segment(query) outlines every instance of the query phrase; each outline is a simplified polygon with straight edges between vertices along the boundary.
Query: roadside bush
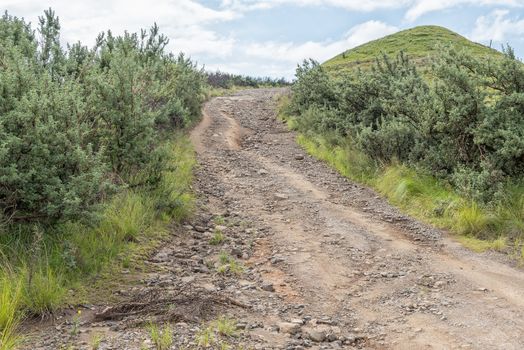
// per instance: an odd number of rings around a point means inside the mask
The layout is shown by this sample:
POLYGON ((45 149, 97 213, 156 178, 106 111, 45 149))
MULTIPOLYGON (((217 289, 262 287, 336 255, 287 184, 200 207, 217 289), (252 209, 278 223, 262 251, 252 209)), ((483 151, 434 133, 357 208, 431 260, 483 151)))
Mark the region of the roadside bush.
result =
POLYGON ((0 20, 7 33, 12 32, 12 37, 3 37, 3 50, 0 50, 0 60, 2 64, 0 71, 0 88, 1 94, 0 109, 0 161, 0 214, 12 221, 43 221, 80 215, 94 203, 98 194, 102 189, 105 166, 100 155, 86 140, 89 129, 81 117, 85 110, 85 105, 81 98, 81 90, 73 81, 57 82, 44 66, 37 64, 37 53, 30 29, 20 20, 4 15, 0 20), (22 58, 30 53, 33 57, 22 58))
POLYGON ((340 112, 335 109, 330 109, 329 107, 312 105, 302 113, 300 118, 297 121, 299 129, 311 131, 318 133, 331 132, 333 131, 338 132, 345 129, 345 123, 340 117, 340 112))
POLYGON ((356 145, 368 155, 376 159, 384 162, 388 162, 394 159, 405 160, 409 158, 416 141, 413 131, 409 126, 399 121, 391 120, 380 123, 378 128, 366 127, 359 131, 355 138, 356 145))
POLYGON ((90 83, 90 95, 88 99, 92 109, 92 115, 96 119, 95 142, 104 151, 105 159, 110 166, 113 173, 128 177, 136 172, 149 162, 150 153, 154 150, 158 141, 155 132, 155 116, 146 106, 144 96, 148 87, 148 80, 143 78, 147 71, 140 66, 136 52, 126 53, 124 48, 115 47, 107 67, 95 75, 90 83))
POLYGON ((504 56, 497 60, 480 60, 462 51, 451 48, 442 48, 439 56, 435 60, 427 78, 419 74, 414 64, 402 52, 394 59, 385 56, 377 60, 371 70, 357 71, 338 79, 331 78, 317 62, 305 61, 297 69, 290 111, 298 116, 297 123, 300 130, 321 133, 334 132, 343 137, 347 137, 359 150, 373 159, 386 164, 396 160, 406 164, 422 168, 452 183, 456 189, 470 198, 486 203, 496 198, 511 179, 520 179, 524 170, 524 65, 516 60, 512 50, 507 48, 504 56))
POLYGON ((319 63, 313 60, 306 60, 296 68, 296 80, 292 86, 293 96, 290 107, 292 113, 302 113, 313 107, 322 108, 336 107, 336 95, 334 90, 334 86, 324 69, 319 63))
POLYGON ((113 267, 130 266, 131 256, 147 253, 157 240, 165 235, 167 222, 184 220, 192 210, 192 197, 189 190, 194 162, 194 155, 187 137, 179 131, 199 117, 206 86, 204 73, 190 59, 163 52, 168 41, 155 24, 149 31, 113 37, 110 31, 99 35, 92 49, 77 43, 60 47, 60 22, 51 9, 40 18, 37 32, 21 19, 5 14, 0 19, 0 349, 13 349, 19 341, 16 330, 23 317, 51 313, 64 304, 65 299, 74 297, 68 290, 76 290, 113 267))
POLYGON ((40 19, 37 34, 22 20, 4 13, 0 21, 0 45, 0 141, 0 222, 13 224, 33 222, 48 224, 66 220, 85 218, 95 209, 97 203, 113 191, 128 187, 145 186, 152 189, 160 183, 160 175, 166 165, 166 154, 162 150, 163 130, 184 127, 199 115, 204 98, 205 76, 190 60, 181 55, 176 57, 163 51, 168 42, 155 24, 149 31, 114 37, 110 31, 98 36, 95 47, 89 50, 79 42, 64 49, 60 45, 60 22, 52 10, 47 10, 40 19))
POLYGON ((514 245, 515 255, 522 259, 524 235, 523 187, 524 161, 524 64, 516 59, 512 49, 508 47, 499 58, 480 58, 450 47, 442 47, 427 71, 420 75, 415 65, 401 52, 395 59, 385 56, 378 59, 371 69, 354 71, 343 76, 333 77, 314 61, 307 61, 298 67, 290 104, 280 112, 288 115, 286 121, 301 132, 297 140, 307 151, 332 165, 344 175, 373 187, 405 211, 440 227, 446 228, 462 235, 461 242, 479 252, 487 249, 506 250, 509 243, 514 245))

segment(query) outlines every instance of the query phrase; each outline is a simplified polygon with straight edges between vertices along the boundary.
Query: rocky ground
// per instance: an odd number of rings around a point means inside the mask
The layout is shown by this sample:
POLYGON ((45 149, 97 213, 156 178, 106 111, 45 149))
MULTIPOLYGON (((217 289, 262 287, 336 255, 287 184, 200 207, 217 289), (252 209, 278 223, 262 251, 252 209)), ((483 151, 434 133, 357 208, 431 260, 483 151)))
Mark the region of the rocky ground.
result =
POLYGON ((172 237, 147 263, 147 274, 136 275, 137 284, 120 290, 122 303, 114 305, 84 305, 82 314, 66 314, 34 332, 27 349, 161 349, 151 336, 150 321, 170 328, 173 340, 172 349, 214 348, 259 349, 522 349, 524 345, 524 273, 495 256, 474 254, 463 249, 444 234, 400 213, 371 190, 350 182, 302 151, 294 142, 294 136, 276 117, 276 100, 283 91, 278 89, 241 91, 233 96, 215 98, 206 105, 203 122, 191 133, 200 160, 195 189, 199 199, 199 208, 194 220, 181 227, 174 227, 172 237))

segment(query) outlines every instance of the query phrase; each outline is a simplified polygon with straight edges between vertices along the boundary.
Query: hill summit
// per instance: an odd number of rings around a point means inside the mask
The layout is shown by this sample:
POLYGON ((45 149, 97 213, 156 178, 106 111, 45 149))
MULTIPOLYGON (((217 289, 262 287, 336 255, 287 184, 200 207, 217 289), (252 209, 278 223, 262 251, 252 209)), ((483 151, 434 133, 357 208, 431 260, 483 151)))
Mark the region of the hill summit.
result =
POLYGON ((459 48, 462 48, 478 56, 500 56, 500 52, 484 45, 471 41, 464 37, 446 28, 432 25, 420 26, 398 32, 369 42, 343 52, 327 61, 323 65, 329 70, 337 70, 368 66, 373 62, 375 58, 383 54, 393 56, 402 50, 414 60, 422 65, 433 55, 437 52, 439 46, 450 44, 459 48))

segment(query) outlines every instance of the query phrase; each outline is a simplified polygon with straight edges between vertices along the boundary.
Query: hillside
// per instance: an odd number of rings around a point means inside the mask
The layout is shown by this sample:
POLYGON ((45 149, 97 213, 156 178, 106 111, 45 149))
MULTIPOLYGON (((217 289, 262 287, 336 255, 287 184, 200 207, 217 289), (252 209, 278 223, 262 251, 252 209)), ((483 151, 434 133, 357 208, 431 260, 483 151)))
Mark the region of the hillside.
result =
POLYGON ((479 56, 499 56, 501 52, 480 44, 473 42, 462 36, 448 29, 437 26, 420 26, 413 28, 401 31, 364 44, 348 50, 340 54, 325 62, 323 65, 330 70, 337 70, 350 68, 358 66, 368 66, 375 58, 383 53, 390 55, 395 55, 402 50, 416 61, 422 63, 427 61, 426 59, 436 53, 439 45, 452 45, 463 48, 479 56))

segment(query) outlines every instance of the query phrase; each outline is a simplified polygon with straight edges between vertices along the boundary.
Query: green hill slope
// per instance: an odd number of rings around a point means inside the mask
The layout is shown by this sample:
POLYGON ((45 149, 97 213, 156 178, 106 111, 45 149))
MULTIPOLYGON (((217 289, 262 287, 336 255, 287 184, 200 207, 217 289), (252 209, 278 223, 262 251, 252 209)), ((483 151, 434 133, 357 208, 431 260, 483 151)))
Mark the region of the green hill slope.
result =
POLYGON ((486 46, 473 42, 458 34, 445 28, 437 26, 420 26, 413 28, 401 31, 356 47, 346 51, 325 62, 323 65, 329 70, 341 70, 368 66, 373 62, 375 58, 383 53, 394 56, 401 50, 408 54, 414 61, 422 65, 435 53, 440 45, 446 45, 450 44, 460 48, 463 48, 479 56, 489 56, 493 57, 500 56, 500 52, 486 46))

